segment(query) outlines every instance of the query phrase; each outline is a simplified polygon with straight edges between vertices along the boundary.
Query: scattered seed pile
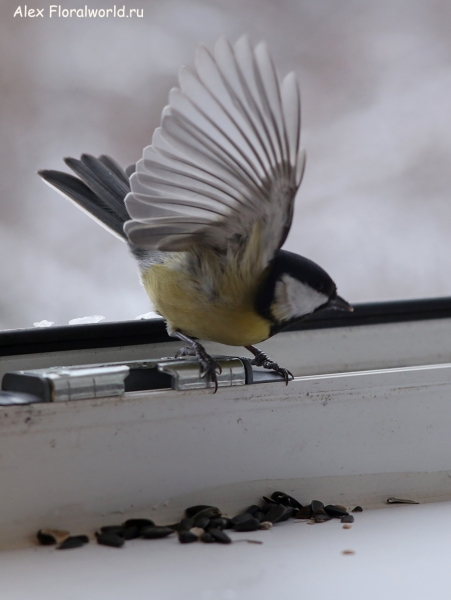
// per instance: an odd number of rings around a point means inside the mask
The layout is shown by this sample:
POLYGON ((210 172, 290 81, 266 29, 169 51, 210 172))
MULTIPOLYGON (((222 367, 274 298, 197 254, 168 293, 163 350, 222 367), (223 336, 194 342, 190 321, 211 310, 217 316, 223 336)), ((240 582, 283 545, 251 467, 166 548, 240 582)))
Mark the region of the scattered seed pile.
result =
MULTIPOLYGON (((217 507, 206 505, 198 505, 187 508, 183 517, 179 522, 165 526, 157 526, 152 520, 144 518, 129 519, 120 525, 103 526, 95 534, 98 544, 118 548, 123 547, 126 541, 139 538, 148 539, 160 539, 176 533, 180 543, 185 544, 194 542, 230 544, 233 540, 224 530, 231 530, 239 532, 247 532, 270 529, 274 524, 292 519, 308 520, 312 523, 321 523, 334 519, 339 519, 349 527, 354 518, 343 505, 325 505, 317 499, 304 506, 294 498, 282 492, 276 491, 269 498, 264 496, 260 505, 252 505, 232 518, 224 515, 217 507)), ((90 541, 87 535, 71 535, 68 531, 48 529, 40 529, 37 534, 38 542, 43 545, 57 545, 57 549, 69 549, 83 546, 90 541)), ((358 506, 351 512, 362 512, 362 508, 358 506)), ((262 543, 252 540, 245 540, 254 543, 262 543)))

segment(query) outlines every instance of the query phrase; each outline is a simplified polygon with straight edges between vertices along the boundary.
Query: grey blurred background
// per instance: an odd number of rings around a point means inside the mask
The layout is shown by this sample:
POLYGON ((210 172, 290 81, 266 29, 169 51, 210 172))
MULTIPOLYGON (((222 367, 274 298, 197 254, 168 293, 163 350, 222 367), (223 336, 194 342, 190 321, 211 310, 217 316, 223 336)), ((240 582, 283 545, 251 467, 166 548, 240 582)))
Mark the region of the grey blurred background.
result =
MULTIPOLYGON (((130 319, 150 310, 149 301, 140 285, 135 265, 125 246, 39 180, 35 170, 42 168, 66 169, 61 157, 108 153, 125 166, 139 159, 144 146, 148 146, 180 64, 192 65, 194 52, 200 41, 211 47, 222 33, 234 41, 246 31, 254 43, 266 39, 281 76, 294 69, 300 77, 303 103, 303 142, 308 154, 306 174, 298 196, 294 223, 286 248, 310 257, 330 272, 343 296, 351 302, 451 295, 451 35, 451 3, 447 0, 167 0, 130 0, 126 7, 143 9, 143 18, 48 18, 49 4, 27 0, 27 7, 44 8, 45 18, 12 18, 18 1, 5 0, 0 9, 1 161, 0 228, 0 329, 26 327, 44 319, 60 324, 84 315, 101 314, 108 320, 130 319)), ((114 0, 63 1, 62 8, 111 8, 114 0)))

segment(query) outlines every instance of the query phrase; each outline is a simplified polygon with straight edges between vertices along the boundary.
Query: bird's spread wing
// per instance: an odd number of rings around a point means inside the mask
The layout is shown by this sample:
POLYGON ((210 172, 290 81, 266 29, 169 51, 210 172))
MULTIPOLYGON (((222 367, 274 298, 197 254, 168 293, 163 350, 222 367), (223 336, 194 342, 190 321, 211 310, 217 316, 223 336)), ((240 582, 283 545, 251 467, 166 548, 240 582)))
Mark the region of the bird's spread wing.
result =
POLYGON ((228 39, 220 38, 213 55, 202 45, 196 53, 196 72, 182 66, 179 76, 180 87, 170 91, 169 105, 163 111, 161 127, 156 130, 151 145, 145 149, 131 180, 131 192, 125 200, 131 219, 123 227, 132 244, 143 248, 170 251, 183 251, 198 246, 207 246, 226 254, 234 244, 249 239, 258 221, 262 261, 267 262, 284 242, 291 225, 294 199, 302 178, 305 160, 304 154, 300 149, 300 97, 297 79, 294 73, 289 74, 280 85, 265 43, 260 44, 253 49, 245 36, 232 47, 228 39))

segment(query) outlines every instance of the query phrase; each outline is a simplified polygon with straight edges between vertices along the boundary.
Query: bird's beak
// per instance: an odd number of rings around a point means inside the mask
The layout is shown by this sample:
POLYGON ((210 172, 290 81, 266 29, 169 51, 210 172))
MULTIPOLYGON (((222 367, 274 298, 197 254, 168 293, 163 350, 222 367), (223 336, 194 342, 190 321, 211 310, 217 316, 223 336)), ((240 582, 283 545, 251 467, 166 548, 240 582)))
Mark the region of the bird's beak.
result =
POLYGON ((346 301, 344 299, 337 295, 329 301, 325 307, 325 308, 329 309, 329 308, 347 311, 348 312, 353 312, 354 308, 346 301))

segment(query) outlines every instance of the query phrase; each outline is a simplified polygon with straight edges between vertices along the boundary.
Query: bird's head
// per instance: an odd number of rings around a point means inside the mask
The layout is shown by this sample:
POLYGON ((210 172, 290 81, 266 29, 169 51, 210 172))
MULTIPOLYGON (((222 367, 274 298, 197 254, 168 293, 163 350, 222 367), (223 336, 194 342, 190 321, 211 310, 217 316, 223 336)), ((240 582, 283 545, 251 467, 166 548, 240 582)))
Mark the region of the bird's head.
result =
POLYGON ((287 251, 279 250, 269 266, 266 276, 259 289, 256 300, 256 309, 258 313, 271 321, 271 336, 294 322, 298 321, 315 312, 326 309, 337 309, 351 312, 353 309, 344 299, 337 295, 336 285, 329 275, 318 265, 312 261, 299 255, 287 251))

